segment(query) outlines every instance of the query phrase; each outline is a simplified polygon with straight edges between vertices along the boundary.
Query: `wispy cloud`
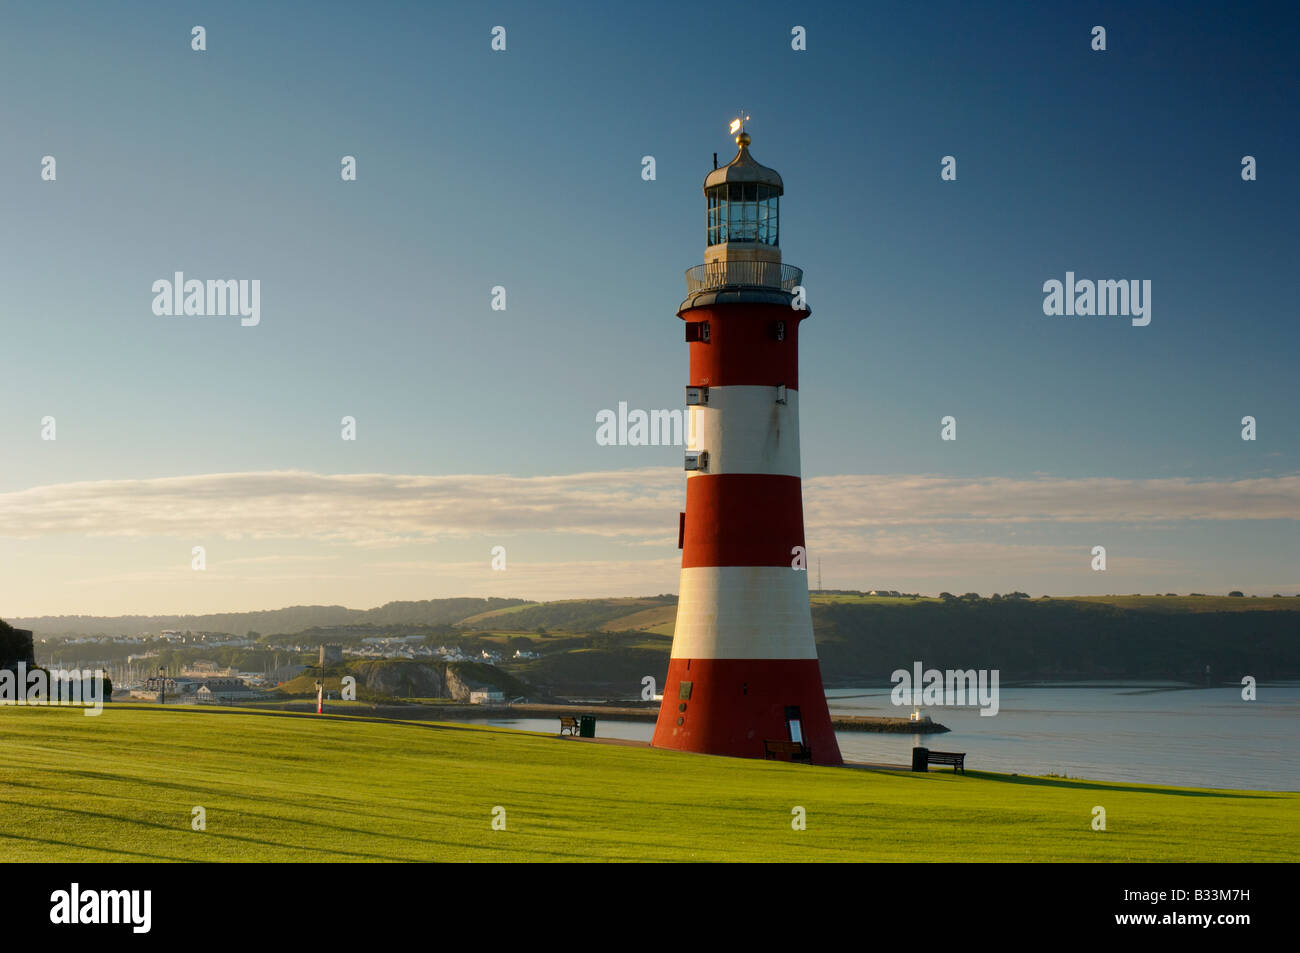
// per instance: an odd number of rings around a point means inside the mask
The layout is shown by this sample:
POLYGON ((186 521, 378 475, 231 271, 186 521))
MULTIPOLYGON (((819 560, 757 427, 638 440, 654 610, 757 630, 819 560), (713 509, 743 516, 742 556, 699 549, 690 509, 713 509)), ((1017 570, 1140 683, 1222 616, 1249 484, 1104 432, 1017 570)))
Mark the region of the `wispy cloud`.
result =
POLYGON ((1154 524, 1190 521, 1300 520, 1300 475, 1220 481, 1179 478, 1149 479, 1035 477, 1031 478, 961 478, 926 475, 846 475, 817 478, 805 482, 805 518, 809 536, 817 535, 823 547, 853 546, 871 530, 913 528, 912 539, 922 526, 956 531, 988 525, 1045 524, 1154 524))
MULTIPOLYGON (((152 479, 65 483, 0 494, 0 535, 23 539, 65 535, 254 539, 313 539, 371 546, 492 535, 538 534, 603 537, 624 544, 645 545, 672 538, 684 495, 682 474, 674 468, 648 468, 535 477, 480 475, 433 476, 373 474, 328 475, 297 471, 214 474, 152 479)), ((926 475, 845 475, 807 479, 804 484, 807 532, 825 547, 859 547, 878 528, 1033 523, 1154 523, 1193 520, 1300 520, 1300 475, 1222 481, 1181 479, 961 478, 926 475)))
POLYGON ((679 472, 660 469, 526 478, 495 475, 430 476, 375 474, 326 475, 297 471, 213 474, 169 478, 68 483, 0 494, 0 535, 24 538, 61 534, 100 536, 218 536, 231 539, 293 538, 349 541, 362 544, 434 540, 488 534, 541 532, 635 538, 664 533, 665 514, 677 511, 683 494, 679 472))
MULTIPOLYGON (((479 595, 572 598, 676 591, 678 581, 677 518, 684 501, 684 476, 673 467, 552 476, 325 474, 289 471, 69 483, 0 494, 0 547, 9 588, 6 611, 16 614, 234 610, 300 603, 375 605, 394 599, 479 595), (508 546, 508 570, 492 571, 489 550, 498 543, 508 546), (191 546, 206 547, 206 572, 191 569, 191 546)), ((1300 519, 1300 475, 1243 480, 1013 478, 960 478, 929 475, 844 475, 805 480, 806 540, 830 588, 883 586, 910 591, 1024 591, 1064 593, 1122 591, 1294 591, 1291 558, 1267 523, 1300 519), (1205 530, 1232 539, 1228 521, 1256 520, 1273 549, 1204 546, 1205 530), (1090 549, 1096 542, 1111 544, 1109 572, 1092 573, 1090 549)))

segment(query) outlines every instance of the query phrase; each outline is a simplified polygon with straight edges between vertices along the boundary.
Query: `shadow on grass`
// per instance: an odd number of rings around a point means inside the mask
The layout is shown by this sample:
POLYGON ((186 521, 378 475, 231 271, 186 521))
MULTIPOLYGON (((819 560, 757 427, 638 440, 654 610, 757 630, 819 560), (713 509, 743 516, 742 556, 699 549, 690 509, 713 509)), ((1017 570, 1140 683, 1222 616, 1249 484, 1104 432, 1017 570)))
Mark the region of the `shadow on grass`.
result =
MULTIPOLYGON (((288 830, 327 831, 364 840, 386 838, 407 844, 422 844, 432 848, 452 846, 483 847, 478 841, 455 840, 445 836, 421 836, 431 826, 447 829, 472 826, 466 818, 453 812, 439 813, 427 803, 415 802, 417 806, 401 808, 401 815, 388 812, 382 815, 389 820, 401 820, 408 832, 404 833, 373 827, 354 827, 326 820, 321 815, 313 818, 290 816, 284 809, 303 808, 306 804, 303 798, 239 792, 224 788, 85 772, 64 772, 89 779, 146 785, 188 795, 180 801, 204 800, 211 804, 233 804, 229 812, 242 818, 281 824, 288 830), (241 802, 251 802, 267 812, 250 809, 241 802)), ((136 824, 164 831, 176 831, 175 825, 151 820, 129 812, 118 814, 39 802, 39 787, 16 781, 12 786, 32 789, 33 797, 12 801, 0 797, 0 809, 5 804, 117 821, 124 825, 136 824)), ((363 810, 340 798, 330 798, 330 803, 321 805, 318 814, 328 813, 376 818, 379 812, 374 808, 363 810)), ((245 836, 207 831, 210 836, 230 838, 279 848, 317 850, 347 854, 353 852, 311 847, 291 841, 259 841, 245 836)), ((95 791, 88 794, 96 799, 134 804, 142 799, 137 795, 123 795, 95 791)), ((549 800, 572 799, 576 807, 592 805, 591 795, 547 794, 549 800)), ((578 853, 534 847, 532 852, 561 859, 583 857, 578 853)), ((400 855, 355 854, 366 859, 404 860, 400 855)))
POLYGON ((8 841, 25 842, 52 848, 67 848, 73 850, 102 853, 114 856, 138 857, 145 861, 156 862, 165 861, 183 863, 197 862, 190 858, 175 856, 165 856, 154 850, 148 852, 132 850, 121 847, 102 847, 59 840, 47 837, 38 837, 0 832, 0 841, 8 841))
MULTIPOLYGON (((351 847, 355 841, 378 851, 385 848, 376 841, 383 839, 435 849, 460 848, 483 850, 501 849, 483 840, 466 839, 458 833, 474 826, 465 818, 451 814, 437 815, 435 826, 442 825, 441 836, 426 836, 431 819, 427 811, 411 815, 408 833, 372 828, 350 827, 324 820, 292 817, 282 813, 262 813, 237 805, 230 813, 240 818, 283 824, 286 840, 272 840, 236 833, 208 830, 198 836, 221 843, 245 844, 280 852, 304 851, 315 854, 338 855, 347 860, 406 862, 416 860, 399 852, 380 853, 312 845, 293 840, 291 830, 335 832, 351 839, 346 842, 351 847)), ((36 803, 35 799, 11 801, 0 797, 0 805, 12 805, 15 809, 32 808, 75 817, 99 819, 127 827, 135 826, 186 836, 188 828, 133 815, 59 805, 36 803)), ((567 847, 575 832, 555 827, 524 845, 514 843, 509 848, 522 857, 537 855, 537 859, 562 861, 592 859, 583 853, 550 845, 549 840, 561 839, 567 847)), ((273 807, 279 804, 302 807, 301 799, 242 794, 165 782, 153 782, 159 786, 189 791, 216 803, 231 799, 258 801, 273 807)), ((205 861, 210 858, 165 857, 116 847, 105 847, 1 832, 0 837, 90 850, 188 862, 205 861)), ((586 796, 575 800, 590 807, 591 798, 586 796)), ((337 806, 328 806, 324 810, 344 814, 337 806)), ((95 797, 117 797, 95 793, 95 797)))
MULTIPOLYGON (((316 848, 236 834, 204 831, 201 836, 206 840, 221 842, 232 842, 279 850, 310 850, 315 852, 341 855, 345 857, 366 860, 391 860, 387 855, 331 848, 316 848)), ((183 836, 188 833, 188 829, 176 825, 164 824, 139 817, 132 817, 84 809, 50 805, 35 805, 39 809, 77 817, 107 821, 122 826, 142 827, 183 836)), ((89 849, 105 849, 86 844, 73 845, 66 842, 50 841, 65 846, 77 846, 89 849)), ((41 841, 46 839, 7 834, 3 836, 36 841, 41 841)), ((125 853, 138 853, 114 847, 109 850, 125 853)), ((14 805, 30 808, 30 804, 14 805)))
MULTIPOLYGON (((531 859, 563 861, 591 860, 591 856, 572 849, 557 849, 548 842, 557 839, 567 848, 577 835, 576 831, 554 827, 522 844, 517 841, 504 841, 500 844, 488 843, 493 834, 477 841, 450 834, 436 839, 392 832, 341 827, 331 824, 237 810, 238 815, 302 826, 310 830, 330 830, 352 835, 378 849, 383 846, 372 843, 380 837, 406 844, 424 844, 440 849, 458 848, 506 854, 502 859, 531 859)), ((398 852, 378 853, 260 838, 251 836, 208 830, 194 835, 196 842, 210 840, 219 845, 236 844, 262 848, 265 853, 308 853, 332 860, 331 854, 348 861, 425 862, 437 857, 411 858, 398 852)), ((138 857, 151 861, 166 860, 190 863, 224 861, 219 857, 164 856, 158 851, 133 850, 117 846, 110 847, 0 831, 0 840, 24 841, 40 845, 138 857)), ((189 829, 143 818, 54 805, 36 805, 41 810, 77 817, 107 821, 126 828, 140 827, 189 837, 189 829)), ((0 799, 0 804, 11 803, 16 807, 34 807, 26 802, 7 802, 0 799)), ((628 843, 643 849, 644 841, 639 838, 628 843)), ((471 826, 462 819, 457 822, 461 831, 471 826)))
POLYGON ((402 719, 360 714, 326 713, 303 712, 273 709, 246 708, 209 705, 183 705, 169 706, 116 704, 115 708, 123 710, 152 711, 158 712, 217 713, 225 715, 251 715, 271 717, 340 721, 356 723, 366 722, 436 730, 459 731, 476 731, 473 726, 413 719, 402 719))
POLYGON ((970 772, 970 776, 981 780, 1019 785, 1049 787, 1070 790, 1094 790, 1112 792, 1127 792, 1166 796, 1238 799, 1252 800, 1259 799, 1279 799, 1281 795, 1270 792, 1246 793, 1235 793, 1228 791, 1198 790, 1129 785, 1081 780, 1006 775, 981 772, 970 772))

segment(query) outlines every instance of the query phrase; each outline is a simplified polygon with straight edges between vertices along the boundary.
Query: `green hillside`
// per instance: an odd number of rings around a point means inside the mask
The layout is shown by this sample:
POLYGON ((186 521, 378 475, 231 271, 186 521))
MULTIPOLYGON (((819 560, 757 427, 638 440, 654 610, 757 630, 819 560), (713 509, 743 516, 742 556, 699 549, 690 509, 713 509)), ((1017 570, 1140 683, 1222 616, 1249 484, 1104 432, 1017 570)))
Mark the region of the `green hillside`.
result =
POLYGON ((567 600, 511 607, 479 614, 466 619, 460 624, 477 626, 486 624, 491 627, 504 626, 516 631, 541 628, 576 632, 582 632, 601 629, 612 621, 664 606, 676 606, 676 596, 669 595, 655 597, 567 600))
POLYGON ((1247 674, 1270 680, 1300 676, 1300 599, 1213 599, 1205 604, 1162 607, 1117 604, 1115 596, 1104 599, 1062 599, 950 601, 916 601, 893 599, 814 605, 813 618, 822 670, 828 682, 842 684, 887 680, 890 672, 919 660, 937 668, 997 668, 1005 680, 1103 678, 1198 681, 1209 666, 1213 679, 1232 682, 1247 674), (1242 603, 1260 611, 1236 609, 1242 603))
POLYGON ((107 617, 85 616, 51 616, 9 620, 17 627, 31 629, 41 636, 78 635, 128 635, 172 629, 199 632, 223 632, 242 636, 249 631, 264 633, 296 633, 313 627, 362 626, 437 625, 456 622, 468 616, 523 603, 518 599, 486 598, 451 598, 413 601, 397 601, 369 609, 352 609, 341 606, 298 606, 262 611, 197 615, 140 615, 107 617))
POLYGON ((1165 612, 1223 612, 1300 611, 1300 597, 1238 597, 1203 595, 1135 595, 1082 596, 1060 597, 1056 601, 1112 606, 1118 608, 1155 610, 1165 612))
POLYGON ((97 718, 59 708, 0 708, 0 748, 6 755, 0 791, 0 861, 558 861, 591 860, 659 861, 1300 861, 1300 795, 1179 789, 946 771, 924 774, 820 768, 605 745, 486 728, 263 712, 116 707, 97 718), (1106 809, 1107 831, 1091 831, 1092 809, 1106 809), (195 806, 206 810, 206 831, 190 829, 195 806), (794 807, 806 809, 807 830, 791 829, 794 807), (490 828, 495 807, 505 810, 506 830, 490 828))
MULTIPOLYGON (((1300 597, 1235 597, 1223 595, 1118 595, 1057 598, 943 593, 941 597, 889 597, 846 591, 813 592, 812 615, 824 682, 832 687, 887 683, 891 672, 920 660, 936 668, 996 668, 1005 682, 1119 679, 1202 682, 1233 683, 1245 675, 1268 681, 1300 678, 1300 597)), ((675 595, 566 601, 539 603, 510 600, 457 599, 399 603, 352 613, 358 621, 271 632, 247 647, 170 644, 156 639, 145 644, 157 653, 158 664, 178 668, 199 659, 248 671, 261 671, 289 662, 314 664, 314 650, 283 654, 286 644, 306 650, 327 642, 358 650, 366 637, 416 637, 429 648, 447 647, 473 659, 485 652, 500 654, 499 668, 533 687, 518 694, 628 694, 649 674, 663 684, 676 614, 675 595), (541 653, 542 659, 515 658, 516 653, 541 653)), ((42 640, 41 620, 19 620, 37 631, 36 659, 44 664, 71 663, 87 658, 120 662, 141 651, 140 643, 73 644, 42 640)), ((276 610, 275 619, 293 622, 295 610, 276 610)), ((239 635, 250 614, 229 625, 239 635)), ((84 625, 121 624, 121 620, 91 620, 84 625)))

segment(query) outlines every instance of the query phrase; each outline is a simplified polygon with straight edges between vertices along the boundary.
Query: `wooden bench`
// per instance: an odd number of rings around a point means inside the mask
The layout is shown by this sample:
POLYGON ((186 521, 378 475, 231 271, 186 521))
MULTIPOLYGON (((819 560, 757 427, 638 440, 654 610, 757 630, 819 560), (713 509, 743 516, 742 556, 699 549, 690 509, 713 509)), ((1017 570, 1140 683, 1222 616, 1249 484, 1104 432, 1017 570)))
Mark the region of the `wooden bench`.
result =
POLYGON ((564 736, 566 732, 571 736, 577 736, 579 731, 579 722, 577 718, 572 716, 562 716, 560 719, 560 735, 564 736))
POLYGON ((779 740, 765 740, 765 758, 771 760, 776 754, 788 754, 791 761, 811 761, 811 749, 806 745, 800 742, 779 740))
POLYGON ((943 752, 930 750, 925 759, 926 764, 945 765, 952 765, 955 773, 960 772, 964 774, 964 763, 965 753, 943 752))

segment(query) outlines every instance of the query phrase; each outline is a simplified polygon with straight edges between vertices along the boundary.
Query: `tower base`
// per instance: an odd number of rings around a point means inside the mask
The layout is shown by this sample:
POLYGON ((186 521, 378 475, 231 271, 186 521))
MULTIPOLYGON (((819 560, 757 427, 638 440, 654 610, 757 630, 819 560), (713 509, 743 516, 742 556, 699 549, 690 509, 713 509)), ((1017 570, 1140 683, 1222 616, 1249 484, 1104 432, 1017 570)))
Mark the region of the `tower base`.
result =
MULTIPOLYGON (((818 659, 696 659, 672 658, 652 745, 656 747, 735 757, 766 758, 766 741, 800 741, 809 748, 812 764, 837 765, 843 764, 825 698, 818 659)), ((778 755, 784 761, 790 755, 778 755)))

